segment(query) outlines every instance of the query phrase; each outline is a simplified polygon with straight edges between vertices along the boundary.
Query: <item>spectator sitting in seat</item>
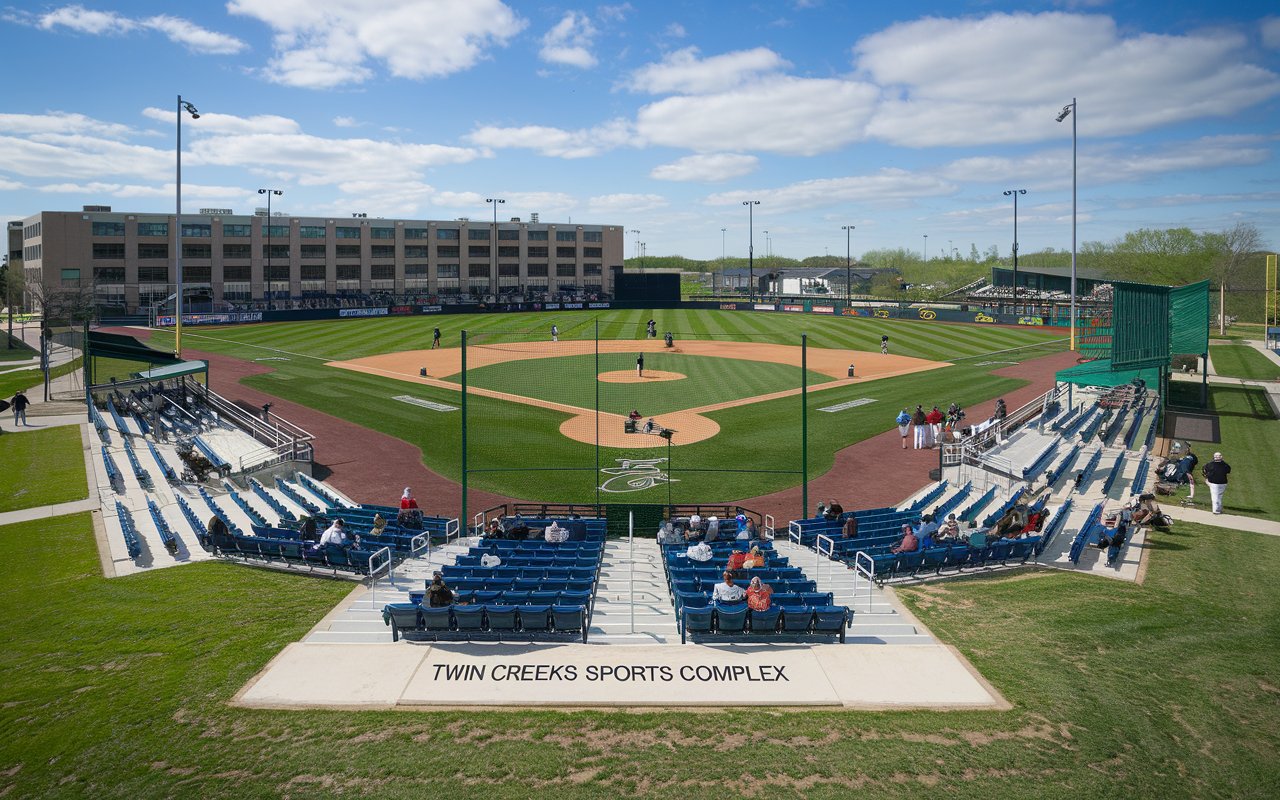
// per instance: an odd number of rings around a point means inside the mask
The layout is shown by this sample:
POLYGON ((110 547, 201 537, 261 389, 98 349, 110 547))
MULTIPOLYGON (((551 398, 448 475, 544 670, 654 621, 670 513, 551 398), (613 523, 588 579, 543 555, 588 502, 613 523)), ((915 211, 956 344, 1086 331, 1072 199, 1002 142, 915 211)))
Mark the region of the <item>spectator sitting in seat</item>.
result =
POLYGON ((452 604, 454 598, 452 590, 446 585, 440 571, 436 571, 429 586, 427 587, 428 605, 432 608, 446 607, 452 604))
POLYGON ((1147 493, 1139 496, 1135 503, 1132 520, 1135 525, 1145 525, 1152 526, 1160 524, 1164 515, 1160 506, 1156 501, 1154 494, 1147 493))
POLYGON ((397 525, 403 528, 422 529, 422 514, 415 499, 413 498, 409 487, 404 487, 400 504, 400 511, 397 518, 397 525))
POLYGON ((1010 508, 1004 514, 996 523, 992 529, 992 534, 998 538, 1003 536, 1011 530, 1016 530, 1020 531, 1022 526, 1016 508, 1010 508))
POLYGON ((700 537, 705 531, 702 517, 697 513, 695 512, 690 515, 688 522, 689 529, 697 532, 700 537))
POLYGON ((746 518, 745 527, 740 528, 739 532, 736 539, 749 541, 759 538, 763 538, 760 533, 754 520, 750 518, 746 518))
MULTIPOLYGON (((301 531, 301 540, 305 542, 318 542, 317 523, 317 518, 313 516, 306 516, 303 521, 301 531)), ((212 519, 210 524, 212 525, 212 519)))
POLYGON ((657 536, 657 540, 660 545, 665 544, 678 544, 682 542, 683 538, 675 529, 674 525, 670 520, 666 520, 660 527, 657 536))
POLYGON ((349 541, 345 529, 345 522, 340 518, 335 520, 331 526, 324 531, 320 538, 319 544, 322 547, 329 545, 336 545, 340 547, 348 547, 349 541))
POLYGON ((922 539, 927 536, 932 536, 940 527, 932 514, 926 514, 921 517, 921 521, 915 531, 918 538, 922 539))
POLYGON ((746 557, 742 564, 742 569, 751 569, 764 566, 766 562, 766 558, 761 551, 758 546, 753 546, 747 553, 746 557))
POLYGON ((842 527, 842 536, 846 539, 853 539, 857 537, 858 533, 858 528, 859 522, 856 516, 851 514, 846 519, 842 527))
POLYGON ((949 515, 944 524, 940 526, 938 539, 945 541, 956 541, 960 539, 960 527, 955 513, 949 515))
POLYGON ((373 535, 381 535, 384 531, 387 524, 385 517, 379 512, 375 514, 373 521, 371 533, 373 535))
POLYGON ((742 588, 734 584, 734 579, 731 572, 725 571, 722 577, 722 582, 715 585, 712 598, 712 604, 731 603, 736 603, 744 600, 745 594, 742 588))
POLYGON ((229 531, 225 523, 221 518, 215 515, 210 520, 207 526, 207 533, 203 543, 207 545, 220 545, 225 537, 229 536, 229 531))
POLYGON ((742 536, 748 525, 748 519, 745 514, 739 514, 734 518, 737 526, 737 538, 746 538, 742 536))
POLYGON ((1030 535, 1042 531, 1043 527, 1049 516, 1049 511, 1041 511, 1033 512, 1028 515, 1026 522, 1018 533, 1024 535, 1030 535))
POLYGON ((893 554, 916 552, 919 548, 919 540, 908 524, 902 524, 902 538, 897 546, 896 546, 889 551, 893 554))
POLYGON ((747 558, 747 552, 734 550, 729 556, 727 560, 727 565, 729 570, 736 570, 743 569, 743 565, 747 558))
POLYGON ((836 500, 831 500, 823 513, 823 517, 829 520, 837 520, 843 515, 844 511, 842 506, 836 500))
POLYGON ((754 611, 767 611, 771 605, 771 599, 773 591, 769 585, 763 583, 759 577, 753 577, 746 592, 747 602, 749 608, 754 611))
POLYGON ((547 542, 554 543, 561 543, 567 541, 569 534, 569 528, 559 526, 558 522, 553 521, 551 525, 545 529, 544 537, 547 542))

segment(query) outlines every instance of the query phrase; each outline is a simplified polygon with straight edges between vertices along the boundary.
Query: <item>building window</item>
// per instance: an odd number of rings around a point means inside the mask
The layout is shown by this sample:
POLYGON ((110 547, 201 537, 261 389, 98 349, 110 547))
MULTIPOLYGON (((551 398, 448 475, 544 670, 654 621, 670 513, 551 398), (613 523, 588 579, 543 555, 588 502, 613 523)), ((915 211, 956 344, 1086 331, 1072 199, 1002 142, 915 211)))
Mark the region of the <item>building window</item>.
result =
POLYGON ((341 239, 360 239, 360 227, 335 227, 335 237, 341 239))
POLYGON ((125 224, 122 222, 92 222, 92 236, 125 236, 125 224))
POLYGON ((371 245, 371 256, 374 258, 395 258, 395 245, 371 245))
POLYGON ((594 258, 602 258, 602 248, 596 247, 587 247, 583 248, 583 257, 594 258))
POLYGON ((143 223, 141 222, 137 224, 139 236, 157 236, 164 237, 168 235, 168 223, 143 223))
POLYGON ((325 265, 301 265, 300 270, 301 281, 313 280, 323 281, 326 277, 326 269, 325 265))
POLYGON ((460 240, 460 233, 458 228, 439 228, 437 231, 437 240, 460 240))
POLYGON ((422 228, 406 228, 404 230, 404 237, 406 240, 411 239, 428 239, 428 229, 422 228))
POLYGON ((300 226, 299 233, 301 238, 326 238, 326 230, 325 226, 300 226))
POLYGON ((159 267, 139 267, 138 272, 138 279, 140 283, 168 283, 169 270, 167 266, 159 267))
POLYGON ((182 252, 183 258, 202 259, 211 259, 211 244, 190 244, 184 243, 182 246, 182 252))
POLYGON ((468 228, 468 240, 473 241, 488 241, 490 238, 490 232, 488 228, 468 228))
POLYGON ((125 247, 124 243, 92 243, 92 259, 125 259, 125 247))
POLYGON ((167 243, 140 243, 138 246, 138 258, 143 259, 168 258, 168 247, 167 243))
POLYGON ((125 269, 122 267, 95 267, 93 270, 94 281, 98 283, 119 283, 123 284, 125 281, 125 269))
POLYGON ((504 257, 519 258, 519 246, 498 246, 498 253, 499 257, 504 257))
POLYGON ((336 256, 339 258, 360 258, 360 245, 336 245, 336 256))
POLYGON ((529 230, 527 233, 527 237, 528 241, 548 241, 548 232, 545 230, 529 230))
POLYGON ((486 257, 490 255, 490 249, 488 245, 470 245, 468 249, 468 255, 473 258, 486 257))
POLYGON ((182 227, 182 237, 206 238, 211 236, 211 224, 206 224, 192 223, 190 224, 184 223, 182 227))
POLYGON ((593 275, 598 276, 602 274, 602 265, 599 263, 587 263, 583 265, 583 274, 589 276, 593 275))
POLYGON ((262 234, 264 238, 288 238, 290 230, 288 225, 262 225, 262 234))
POLYGON ((519 264, 499 264, 498 273, 500 277, 509 277, 514 276, 518 277, 519 273, 519 264))
POLYGON ((336 269, 338 280, 351 280, 358 281, 360 278, 360 265, 337 265, 336 269))
POLYGON ((65 285, 69 283, 76 284, 80 281, 80 268, 65 268, 60 270, 60 276, 61 282, 65 285))
POLYGON ((603 234, 599 231, 583 231, 583 242, 602 243, 603 239, 603 234))
POLYGON ((520 231, 517 229, 498 229, 498 240, 503 241, 518 241, 520 237, 520 231))
POLYGON ((468 265, 468 276, 471 278, 487 278, 490 273, 490 266, 486 263, 472 263, 468 265))
POLYGON ((529 263, 527 266, 527 276, 532 277, 546 277, 548 274, 548 263, 529 263))
POLYGON ((406 259, 411 258, 428 258, 428 245, 406 245, 404 248, 404 256, 406 259))
POLYGON ((440 278, 448 278, 457 279, 459 276, 459 265, 455 263, 456 264, 441 264, 437 266, 437 276, 440 278))
POLYGON ((248 265, 224 265, 223 270, 223 281, 249 281, 251 278, 251 267, 248 265))
POLYGON ((251 258, 251 246, 248 244, 223 244, 223 259, 247 259, 251 258))
POLYGON ((375 264, 371 266, 371 279, 380 280, 390 280, 395 278, 395 269, 394 264, 375 264))
POLYGON ((211 283, 211 267, 207 266, 184 266, 184 283, 211 283))
POLYGON ((307 259, 310 258, 326 258, 326 246, 322 244, 300 244, 301 252, 301 258, 307 259))
POLYGON ((561 230, 556 232, 556 241, 561 242, 576 242, 577 240, 576 231, 571 230, 566 231, 561 230))
POLYGON ((286 259, 290 258, 290 248, 288 244, 264 244, 262 247, 263 258, 279 259, 280 258, 286 259))
POLYGON ((572 247, 556 247, 556 254, 558 258, 576 258, 576 248, 572 247))
POLYGON ((556 277, 574 277, 576 274, 576 265, 572 263, 557 263, 556 268, 556 277))
POLYGON ((405 265, 405 274, 406 278, 412 276, 426 276, 428 273, 428 267, 427 263, 409 263, 405 265))
POLYGON ((223 224, 222 229, 224 238, 248 238, 251 234, 251 225, 247 224, 223 224))
POLYGON ((456 258, 460 257, 460 247, 453 245, 437 245, 437 258, 456 258))
POLYGON ((395 229, 388 227, 370 227, 370 238, 374 239, 393 240, 395 239, 395 229))
POLYGON ((549 255, 549 248, 545 246, 530 246, 528 249, 528 258, 547 258, 549 255))

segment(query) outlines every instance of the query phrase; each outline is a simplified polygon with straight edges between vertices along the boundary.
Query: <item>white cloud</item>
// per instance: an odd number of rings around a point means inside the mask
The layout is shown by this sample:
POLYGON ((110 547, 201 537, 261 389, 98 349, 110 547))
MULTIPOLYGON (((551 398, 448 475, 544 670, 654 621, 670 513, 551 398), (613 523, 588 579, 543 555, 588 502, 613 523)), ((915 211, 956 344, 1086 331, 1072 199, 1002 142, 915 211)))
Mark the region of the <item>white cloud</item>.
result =
POLYGON ((634 71, 625 83, 625 87, 633 91, 654 94, 702 94, 724 91, 758 79, 762 76, 777 72, 791 65, 775 52, 763 47, 733 52, 701 59, 697 47, 689 47, 670 53, 660 62, 649 64, 634 71))
POLYGON ((1242 60, 1248 42, 1241 35, 1219 30, 1184 35, 1120 34, 1114 21, 1105 15, 1045 14, 994 14, 981 18, 944 19, 930 18, 895 25, 859 41, 854 49, 859 73, 884 88, 886 99, 867 128, 869 135, 895 144, 918 147, 1035 141, 1062 135, 1054 120, 1057 109, 1074 96, 1082 98, 1080 131, 1087 136, 1125 135, 1204 116, 1225 116, 1280 94, 1280 76, 1242 60))
POLYGON ((650 173, 650 177, 659 180, 673 181, 712 182, 723 181, 749 174, 757 169, 759 162, 757 157, 749 155, 729 153, 710 153, 684 157, 670 163, 657 166, 650 173))
POLYGON ((273 82, 305 88, 328 88, 345 83, 359 83, 374 75, 369 62, 382 63, 393 76, 415 80, 452 74, 472 67, 490 48, 504 45, 528 24, 500 0, 369 0, 357 4, 342 0, 230 0, 227 11, 259 20, 275 31, 275 54, 261 74, 273 82))
POLYGON ((36 133, 24 137, 0 136, 0 152, 5 153, 3 168, 13 174, 43 178, 95 179, 107 175, 125 175, 142 178, 168 174, 174 165, 172 152, 144 146, 128 144, 94 135, 51 133, 36 133))
POLYGON ((336 127, 347 128, 353 128, 358 127, 362 124, 353 117, 349 116, 340 115, 333 118, 332 122, 336 127))
POLYGON ((848 80, 775 77, 718 94, 669 97, 640 109, 635 128, 645 142, 703 152, 754 151, 810 156, 835 150, 861 138, 874 110, 879 91, 873 86, 848 80))
POLYGON ((665 29, 663 35, 667 38, 671 38, 675 39, 686 38, 688 34, 686 28, 681 24, 677 22, 671 22, 665 29))
POLYGON ((43 14, 15 18, 49 31, 61 28, 88 35, 121 35, 141 30, 154 30, 195 53, 228 55, 240 52, 248 46, 235 37, 207 29, 183 18, 165 15, 134 19, 116 13, 91 10, 79 5, 62 6, 43 14))
POLYGON ((78 113, 50 112, 43 115, 15 114, 0 114, 0 133, 9 133, 23 135, 46 133, 91 134, 113 138, 122 138, 137 132, 122 124, 103 122, 78 113))
POLYGON ((586 69, 596 66, 598 62, 590 50, 596 31, 587 15, 569 10, 560 21, 543 36, 539 57, 543 61, 586 69))
MULTIPOLYGON (((286 134, 301 133, 301 128, 295 120, 275 115, 258 115, 251 117, 241 117, 229 114, 211 113, 201 113, 198 120, 188 119, 183 129, 191 136, 206 134, 252 134, 271 133, 286 134)), ((175 110, 147 107, 142 112, 145 117, 164 123, 173 124, 176 120, 175 110)))
MULTIPOLYGON (((110 196, 121 198, 175 198, 175 185, 171 183, 156 185, 128 184, 105 182, 89 182, 87 183, 67 183, 47 184, 35 188, 42 193, 74 194, 91 197, 110 196)), ((235 200, 245 196, 246 190, 242 187, 220 186, 211 186, 183 181, 183 200, 235 200)))
POLYGON ((1273 49, 1280 49, 1280 17, 1269 17, 1261 21, 1260 28, 1261 40, 1264 46, 1273 49))
POLYGON ((597 10, 597 14, 600 19, 608 22, 619 23, 625 21, 627 15, 635 10, 630 3, 625 2, 620 4, 600 6, 597 10))
POLYGON ((633 134, 627 122, 622 120, 614 120, 592 128, 572 131, 546 126, 499 127, 493 126, 482 126, 465 137, 471 144, 482 147, 531 149, 545 156, 565 158, 580 158, 594 156, 633 142, 633 134))
POLYGON ((755 212, 758 218, 763 211, 781 213, 812 208, 827 207, 840 203, 901 201, 953 194, 957 189, 956 185, 939 177, 896 169, 882 169, 875 174, 803 181, 784 186, 765 189, 736 191, 710 195, 704 202, 711 206, 737 205, 746 200, 762 200, 767 202, 767 209, 763 205, 755 212))
POLYGON ((618 193, 591 197, 588 202, 591 213, 599 215, 609 214, 638 213, 664 207, 668 205, 666 198, 657 194, 618 193))

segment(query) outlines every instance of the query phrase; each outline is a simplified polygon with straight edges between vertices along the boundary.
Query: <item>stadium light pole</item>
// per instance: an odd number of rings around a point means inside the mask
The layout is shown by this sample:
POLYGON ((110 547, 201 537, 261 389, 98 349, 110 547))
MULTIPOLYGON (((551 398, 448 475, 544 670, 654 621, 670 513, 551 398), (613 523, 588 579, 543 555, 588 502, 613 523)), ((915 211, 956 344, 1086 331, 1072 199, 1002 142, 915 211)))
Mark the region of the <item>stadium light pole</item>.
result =
POLYGON ((923 261, 927 266, 927 244, 928 234, 923 234, 923 261))
POLYGON ((761 203, 757 200, 742 201, 742 204, 748 207, 749 213, 749 300, 754 303, 755 299, 754 269, 753 260, 753 206, 761 203))
POLYGON ((1013 306, 1015 317, 1018 313, 1018 286, 1017 282, 1018 270, 1018 243, 1017 222, 1018 214, 1017 210, 1018 204, 1018 196, 1027 194, 1025 189, 1012 189, 1003 191, 1004 196, 1012 196, 1014 203, 1013 207, 1014 215, 1014 236, 1012 250, 1013 276, 1013 306))
POLYGON ((721 261, 724 262, 726 255, 726 234, 727 228, 723 227, 721 228, 722 236, 722 252, 721 261))
POLYGON ((176 231, 175 269, 176 290, 175 301, 175 354, 181 358, 181 333, 183 301, 182 237, 181 208, 181 189, 182 185, 181 170, 181 123, 184 110, 190 114, 193 120, 198 119, 200 115, 194 105, 183 100, 180 93, 177 97, 176 118, 176 181, 175 223, 176 231))
POLYGON ((846 303, 849 303, 851 299, 851 232, 857 227, 853 225, 846 225, 841 228, 846 231, 846 303))
POLYGON ((1072 239, 1071 262, 1071 295, 1070 318, 1070 347, 1072 351, 1076 351, 1077 313, 1077 294, 1076 275, 1077 251, 1077 99, 1073 97, 1072 102, 1064 107, 1056 119, 1059 123, 1071 115, 1072 125, 1072 239))
POLYGON ((273 275, 272 270, 272 235, 273 231, 271 207, 273 196, 282 196, 282 190, 265 188, 259 188, 258 193, 267 197, 267 261, 265 282, 267 298, 267 309, 272 310, 273 275))
POLYGON ((490 243, 491 253, 491 280, 490 289, 495 298, 499 295, 499 281, 497 273, 497 220, 498 206, 506 203, 505 199, 495 198, 486 198, 486 203, 492 205, 493 211, 493 230, 490 243))

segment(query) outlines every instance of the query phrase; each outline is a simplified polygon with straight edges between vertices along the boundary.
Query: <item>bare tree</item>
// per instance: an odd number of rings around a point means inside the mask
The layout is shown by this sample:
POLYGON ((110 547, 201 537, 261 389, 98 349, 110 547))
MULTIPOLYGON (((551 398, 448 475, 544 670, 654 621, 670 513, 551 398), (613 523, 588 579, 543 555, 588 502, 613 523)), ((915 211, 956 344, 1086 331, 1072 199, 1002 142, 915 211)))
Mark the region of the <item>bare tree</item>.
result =
POLYGON ((1228 289, 1235 288, 1248 281, 1243 280, 1243 274, 1250 259, 1263 249, 1262 235, 1253 224, 1240 222, 1219 234, 1212 235, 1217 252, 1211 264, 1211 279, 1228 289))

